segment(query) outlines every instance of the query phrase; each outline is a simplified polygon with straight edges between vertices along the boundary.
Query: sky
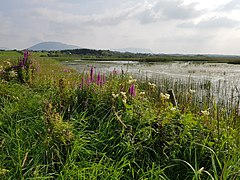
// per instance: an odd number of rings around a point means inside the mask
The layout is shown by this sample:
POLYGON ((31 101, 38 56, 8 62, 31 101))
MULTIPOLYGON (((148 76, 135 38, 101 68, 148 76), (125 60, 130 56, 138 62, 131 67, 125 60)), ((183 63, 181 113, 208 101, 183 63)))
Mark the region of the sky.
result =
POLYGON ((151 49, 152 53, 171 53, 194 54, 215 54, 240 55, 240 0, 0 0, 0 47, 7 47, 11 49, 23 49, 44 41, 55 41, 78 46, 84 48, 102 49, 141 48, 151 49))

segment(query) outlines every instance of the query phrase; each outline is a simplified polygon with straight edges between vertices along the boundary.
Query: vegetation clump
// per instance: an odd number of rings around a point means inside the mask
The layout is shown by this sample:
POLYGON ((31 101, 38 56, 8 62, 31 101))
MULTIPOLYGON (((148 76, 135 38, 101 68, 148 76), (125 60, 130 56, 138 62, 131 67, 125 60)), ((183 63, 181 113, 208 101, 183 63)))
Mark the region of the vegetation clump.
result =
POLYGON ((31 59, 25 51, 23 61, 17 61, 17 69, 11 64, 1 61, 0 92, 0 179, 125 179, 238 179, 240 175, 239 132, 240 119, 237 106, 231 106, 231 109, 216 101, 205 98, 200 108, 198 103, 196 90, 186 87, 186 93, 175 90, 178 105, 174 106, 171 102, 167 84, 158 84, 152 81, 139 81, 127 73, 114 71, 109 74, 102 72, 96 73, 93 66, 88 70, 80 74, 61 66, 52 59, 43 59, 36 53, 31 53, 31 59), (14 71, 14 76, 11 75, 10 71, 14 71), (29 63, 34 62, 34 67, 29 63))

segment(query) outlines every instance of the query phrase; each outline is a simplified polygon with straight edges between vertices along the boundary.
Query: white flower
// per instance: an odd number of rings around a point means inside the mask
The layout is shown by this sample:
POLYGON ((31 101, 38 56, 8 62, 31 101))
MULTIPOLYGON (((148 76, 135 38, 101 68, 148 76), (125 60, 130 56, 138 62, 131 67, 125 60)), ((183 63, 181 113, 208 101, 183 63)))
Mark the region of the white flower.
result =
POLYGON ((152 90, 155 90, 156 88, 156 84, 149 82, 148 83, 148 84, 152 90))
POLYGON ((140 92, 139 94, 140 96, 144 96, 145 94, 144 90, 143 92, 140 92))
POLYGON ((204 115, 208 116, 210 114, 209 111, 205 110, 201 111, 202 115, 204 115))
POLYGON ((195 93, 196 91, 197 90, 190 89, 189 92, 191 93, 195 93))
POLYGON ((134 79, 129 79, 128 82, 128 84, 132 84, 136 82, 138 80, 134 79))
POLYGON ((0 175, 4 175, 8 173, 9 172, 11 172, 9 170, 0 168, 0 175))
POLYGON ((120 94, 123 96, 126 96, 126 92, 122 92, 121 90, 120 94))
POLYGON ((7 61, 3 61, 9 66, 13 65, 10 63, 12 62, 7 61))
POLYGON ((119 95, 120 94, 116 94, 112 93, 113 98, 116 99, 119 95))
POLYGON ((160 98, 164 100, 168 100, 170 97, 170 95, 166 93, 165 94, 161 93, 160 94, 160 98))
POLYGON ((17 73, 13 71, 10 71, 9 74, 10 77, 16 77, 17 75, 17 73))

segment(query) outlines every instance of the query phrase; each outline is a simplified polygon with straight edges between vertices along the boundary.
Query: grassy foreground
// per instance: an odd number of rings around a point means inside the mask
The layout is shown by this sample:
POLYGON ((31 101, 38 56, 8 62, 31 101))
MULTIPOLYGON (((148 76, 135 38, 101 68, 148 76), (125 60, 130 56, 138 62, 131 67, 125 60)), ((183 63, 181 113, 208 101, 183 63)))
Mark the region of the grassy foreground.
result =
MULTIPOLYGON (((155 84, 151 81, 142 81, 134 79, 128 74, 117 72, 106 74, 102 73, 96 74, 94 68, 80 74, 58 64, 55 60, 48 58, 41 58, 37 53, 29 55, 21 52, 17 54, 0 56, 0 179, 149 179, 210 179, 237 180, 240 176, 240 135, 239 131, 240 123, 239 104, 226 105, 225 103, 217 102, 207 93, 201 98, 201 107, 196 93, 189 86, 182 86, 181 82, 174 84, 176 88, 185 87, 176 95, 178 106, 173 106, 169 99, 167 92, 169 82, 155 84), (18 56, 24 56, 23 60, 17 62, 18 56)), ((211 87, 207 86, 207 92, 211 92, 211 87)))

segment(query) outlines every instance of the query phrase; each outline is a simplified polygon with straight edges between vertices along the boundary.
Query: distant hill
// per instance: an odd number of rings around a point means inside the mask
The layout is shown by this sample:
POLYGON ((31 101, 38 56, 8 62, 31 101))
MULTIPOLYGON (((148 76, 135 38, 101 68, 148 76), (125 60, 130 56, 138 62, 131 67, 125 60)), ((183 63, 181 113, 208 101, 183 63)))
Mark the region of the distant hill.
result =
POLYGON ((152 53, 151 49, 143 48, 138 48, 128 47, 128 48, 114 49, 112 50, 114 51, 123 52, 138 53, 152 53))
POLYGON ((0 47, 0 50, 9 50, 9 48, 5 47, 0 47))
POLYGON ((30 50, 40 51, 44 50, 48 51, 59 50, 76 49, 81 48, 79 47, 74 45, 70 45, 59 42, 43 42, 39 43, 28 48, 30 50))

